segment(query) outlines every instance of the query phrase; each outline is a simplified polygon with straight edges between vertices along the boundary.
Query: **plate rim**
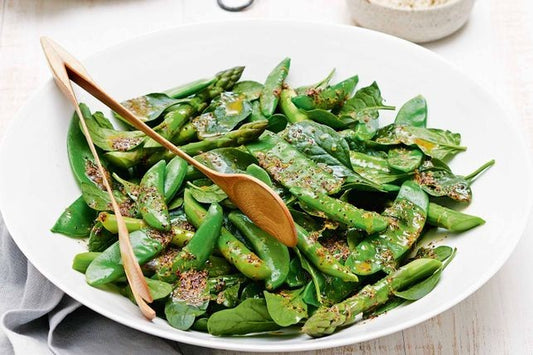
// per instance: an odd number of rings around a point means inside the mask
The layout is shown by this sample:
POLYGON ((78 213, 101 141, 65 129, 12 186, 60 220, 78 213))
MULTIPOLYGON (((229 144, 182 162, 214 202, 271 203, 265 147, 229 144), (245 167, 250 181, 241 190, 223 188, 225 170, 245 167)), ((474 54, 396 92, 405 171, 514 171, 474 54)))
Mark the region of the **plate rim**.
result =
MULTIPOLYGON (((487 271, 479 276, 478 280, 449 301, 425 313, 379 331, 374 331, 367 335, 362 335, 359 340, 355 342, 346 337, 326 341, 316 342, 311 339, 307 343, 293 344, 269 344, 267 349, 257 348, 257 344, 239 344, 235 343, 225 344, 226 337, 214 337, 207 345, 205 339, 200 339, 180 331, 176 330, 177 338, 184 338, 179 340, 162 335, 143 322, 133 322, 121 316, 103 309, 96 303, 79 301, 78 296, 75 292, 67 291, 61 286, 54 282, 55 277, 42 269, 47 270, 41 265, 36 265, 28 256, 32 253, 10 233, 13 240, 31 264, 53 284, 81 304, 100 314, 121 324, 145 333, 174 341, 202 347, 237 351, 260 352, 275 352, 284 351, 289 352, 325 349, 354 344, 376 339, 407 329, 432 318, 452 308, 473 294, 498 273, 510 257, 524 235, 533 207, 532 189, 528 186, 527 191, 526 211, 522 220, 517 223, 512 232, 519 234, 514 245, 494 259, 487 271)), ((228 24, 250 24, 268 26, 279 24, 285 25, 289 24, 296 27, 317 26, 364 33, 401 44, 432 58, 457 73, 495 103, 505 114, 503 118, 519 140, 518 145, 524 149, 527 158, 524 166, 525 178, 529 180, 532 176, 532 158, 530 154, 530 145, 527 140, 518 120, 513 120, 511 116, 520 117, 512 106, 504 107, 496 97, 495 93, 487 89, 477 80, 459 66, 427 48, 397 37, 376 31, 347 24, 339 24, 315 21, 280 19, 251 19, 205 21, 183 24, 138 35, 108 46, 101 48, 82 58, 82 63, 107 51, 131 44, 141 39, 160 36, 187 28, 206 26, 224 26, 228 24)), ((30 103, 50 86, 54 84, 50 75, 27 99, 7 125, 3 138, 0 142, 0 162, 4 160, 4 153, 7 149, 6 137, 15 129, 17 119, 30 107, 30 103)), ((12 225, 9 215, 2 213, 5 226, 9 232, 12 225)), ((0 193, 0 212, 5 211, 6 203, 0 193)), ((510 97, 505 96, 504 101, 509 101, 510 97)))

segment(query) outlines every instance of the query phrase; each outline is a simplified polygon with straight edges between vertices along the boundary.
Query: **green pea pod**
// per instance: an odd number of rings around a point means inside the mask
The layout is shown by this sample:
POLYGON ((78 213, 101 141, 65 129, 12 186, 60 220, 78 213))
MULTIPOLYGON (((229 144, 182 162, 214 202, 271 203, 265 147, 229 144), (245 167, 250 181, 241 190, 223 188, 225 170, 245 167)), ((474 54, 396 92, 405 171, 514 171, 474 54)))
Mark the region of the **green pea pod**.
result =
MULTIPOLYGON (((93 260, 87 269, 86 274, 86 280, 89 285, 94 286, 100 286, 117 280, 125 275, 124 269, 122 263, 119 242, 117 241, 93 260)), ((152 258, 164 249, 170 238, 163 237, 153 233, 153 231, 145 230, 138 230, 130 234, 130 240, 134 254, 139 264, 143 264, 152 258), (150 235, 154 234, 154 238, 150 235)))
MULTIPOLYGON (((92 154, 90 150, 85 137, 79 127, 79 117, 74 113, 67 135, 67 149, 70 165, 77 182, 81 184, 82 182, 99 184, 103 188, 101 184, 101 178, 92 154)), ((80 109, 85 119, 92 117, 90 110, 85 104, 80 104, 80 109)), ((105 169, 106 164, 106 160, 102 160, 102 163, 105 169)))
POLYGON ((246 173, 258 179, 266 184, 270 187, 273 187, 273 184, 268 173, 262 168, 259 166, 255 164, 250 164, 246 169, 246 173))
POLYGON ((213 203, 209 208, 205 217, 192 238, 188 243, 175 258, 173 264, 173 273, 186 271, 192 269, 201 269, 207 261, 215 246, 217 240, 220 234, 223 220, 223 211, 219 204, 213 203))
POLYGON ((165 199, 166 203, 167 202, 171 201, 181 186, 184 180, 187 170, 188 165, 186 161, 176 155, 166 166, 165 173, 164 189, 165 199))
POLYGON ((82 196, 81 196, 73 202, 70 206, 66 208, 54 225, 51 230, 54 233, 59 233, 74 238, 83 238, 89 236, 97 212, 87 206, 82 196))
MULTIPOLYGON (((101 212, 98 216, 98 220, 102 225, 105 229, 114 234, 118 233, 118 227, 116 217, 115 215, 107 212, 101 212)), ((144 220, 135 218, 127 217, 123 217, 125 223, 129 233, 137 230, 142 229, 148 227, 144 220)))
POLYGON ((308 190, 298 188, 294 188, 289 191, 307 206, 322 212, 327 217, 332 220, 340 222, 350 227, 362 229, 370 234, 382 231, 386 229, 389 223, 387 218, 382 216, 377 213, 360 209, 348 203, 328 196, 324 194, 316 194, 308 190))
POLYGON ((243 214, 234 210, 228 216, 230 221, 243 233, 253 246, 259 257, 267 264, 271 271, 270 277, 266 281, 266 287, 270 290, 276 289, 284 283, 287 277, 289 270, 289 266, 290 260, 288 248, 270 235, 259 228, 247 217, 243 214))
POLYGON ((310 120, 309 119, 306 113, 298 108, 292 101, 292 98, 296 96, 296 93, 291 89, 282 89, 280 96, 280 108, 283 113, 287 118, 290 123, 295 123, 303 121, 310 120))
POLYGON ((411 247, 416 241, 420 235, 425 224, 429 202, 428 197, 424 191, 414 182, 406 180, 403 184, 397 197, 392 206, 384 211, 383 215, 391 219, 391 223, 387 229, 381 233, 372 235, 367 238, 357 245, 355 253, 350 256, 345 264, 352 266, 352 270, 359 275, 370 275, 382 270, 389 272, 393 271, 397 265, 397 260, 403 256, 411 247))
POLYGON ((434 203, 429 203, 427 222, 431 225, 447 229, 454 232, 461 232, 469 230, 485 223, 483 219, 479 217, 466 214, 444 207, 434 203))
POLYGON ((267 117, 272 116, 277 106, 284 81, 288 74, 290 66, 290 58, 285 58, 276 66, 268 76, 265 82, 265 84, 260 96, 260 104, 261 112, 267 117))
POLYGON ((280 137, 267 131, 263 133, 257 141, 246 146, 249 152, 256 157, 260 165, 277 181, 288 188, 297 187, 305 188, 322 193, 333 194, 339 191, 343 183, 343 179, 335 176, 299 151, 280 137))
MULTIPOLYGON (((169 139, 178 134, 183 127, 196 112, 195 108, 189 104, 178 104, 168 109, 170 110, 164 115, 163 121, 154 128, 155 131, 165 138, 169 139)), ((155 141, 151 138, 147 138, 143 146, 145 148, 153 148, 162 147, 159 143, 155 141)))
POLYGON ((297 242, 297 247, 309 260, 313 264, 321 271, 326 274, 337 277, 348 282, 357 282, 359 278, 346 267, 341 264, 316 240, 304 229, 296 224, 298 241, 297 242))
MULTIPOLYGON (((256 254, 251 251, 240 241, 226 229, 222 227, 217 243, 217 247, 221 254, 244 275, 253 280, 264 280, 270 277, 271 271, 264 261, 259 258, 256 254)), ((205 209, 194 200, 188 189, 186 189, 184 195, 184 209, 188 219, 195 227, 199 226, 206 215, 205 209)))
POLYGON ((88 248, 90 252, 102 252, 112 245, 112 244, 116 242, 118 238, 117 235, 112 233, 105 229, 100 221, 97 221, 91 230, 88 241, 88 248))
POLYGON ((160 161, 150 168, 143 177, 140 184, 140 191, 138 201, 140 211, 143 218, 147 224, 156 229, 166 231, 170 230, 170 218, 167 206, 165 202, 164 193, 165 165, 166 166, 164 161, 160 161))
POLYGON ((72 269, 82 273, 85 273, 88 267, 92 262, 95 259, 102 253, 99 252, 83 252, 85 253, 80 253, 75 255, 72 265, 72 269))
POLYGON ((110 128, 101 127, 94 117, 92 115, 85 118, 85 121, 90 135, 94 144, 98 147, 105 151, 127 151, 132 150, 138 147, 142 144, 146 137, 144 133, 140 131, 121 131, 110 128))

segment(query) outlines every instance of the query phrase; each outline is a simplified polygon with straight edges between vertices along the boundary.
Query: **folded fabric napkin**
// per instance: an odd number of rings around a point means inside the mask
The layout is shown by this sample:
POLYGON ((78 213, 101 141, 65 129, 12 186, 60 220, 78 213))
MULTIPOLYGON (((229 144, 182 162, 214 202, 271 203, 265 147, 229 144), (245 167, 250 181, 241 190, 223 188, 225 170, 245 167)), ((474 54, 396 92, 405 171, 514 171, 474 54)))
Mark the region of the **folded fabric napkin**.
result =
POLYGON ((143 333, 119 324, 90 310, 65 294, 36 270, 18 248, 9 234, 0 214, 0 354, 95 354, 123 353, 132 354, 181 354, 177 343, 143 333))

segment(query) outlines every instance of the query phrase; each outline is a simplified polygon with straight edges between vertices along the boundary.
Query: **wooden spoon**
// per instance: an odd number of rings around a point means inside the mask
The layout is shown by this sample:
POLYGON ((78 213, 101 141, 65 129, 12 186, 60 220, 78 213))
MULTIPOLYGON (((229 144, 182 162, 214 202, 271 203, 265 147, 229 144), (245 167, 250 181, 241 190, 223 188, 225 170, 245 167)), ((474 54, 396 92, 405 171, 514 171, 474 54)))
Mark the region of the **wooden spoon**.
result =
MULTIPOLYGON (((44 37, 40 40, 52 68, 59 66, 65 68, 70 79, 84 89, 122 117, 135 127, 173 153, 181 157, 205 175, 223 190, 228 196, 231 201, 259 227, 286 245, 292 247, 296 245, 297 237, 295 225, 290 213, 280 197, 265 184, 257 179, 243 174, 227 174, 218 172, 206 167, 182 151, 166 139, 162 137, 101 89, 89 76, 81 63, 50 39, 44 37)), ((59 86, 65 91, 66 84, 64 83, 59 86)), ((57 81, 59 76, 54 72, 57 81)), ((65 78, 59 77, 63 83, 65 78)))
MULTIPOLYGON (((115 199, 105 171, 102 165, 93 142, 90 135, 83 115, 80 110, 78 102, 70 82, 67 68, 60 55, 53 47, 53 42, 45 38, 41 38, 41 43, 57 85, 74 106, 80 122, 89 147, 94 158, 105 188, 110 198, 117 222, 121 257, 127 279, 131 287, 133 295, 142 313, 147 319, 151 319, 155 318, 155 311, 149 307, 145 301, 152 302, 153 300, 141 269, 136 259, 131 245, 128 231, 124 221, 118 204, 115 199)), ((83 67, 77 69, 83 70, 83 67)))

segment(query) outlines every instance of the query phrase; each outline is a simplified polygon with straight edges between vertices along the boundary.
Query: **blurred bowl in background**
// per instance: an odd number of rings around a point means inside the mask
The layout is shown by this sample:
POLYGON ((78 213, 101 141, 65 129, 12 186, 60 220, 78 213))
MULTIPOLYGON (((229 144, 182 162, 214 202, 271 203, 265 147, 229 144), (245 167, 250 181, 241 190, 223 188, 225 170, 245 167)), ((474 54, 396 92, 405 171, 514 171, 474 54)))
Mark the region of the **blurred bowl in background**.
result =
POLYGON ((416 6, 411 7, 397 4, 403 2, 391 0, 389 5, 387 0, 347 0, 352 19, 360 26, 386 33, 417 43, 430 42, 447 36, 459 30, 467 21, 475 0, 450 0, 439 5, 416 6))

